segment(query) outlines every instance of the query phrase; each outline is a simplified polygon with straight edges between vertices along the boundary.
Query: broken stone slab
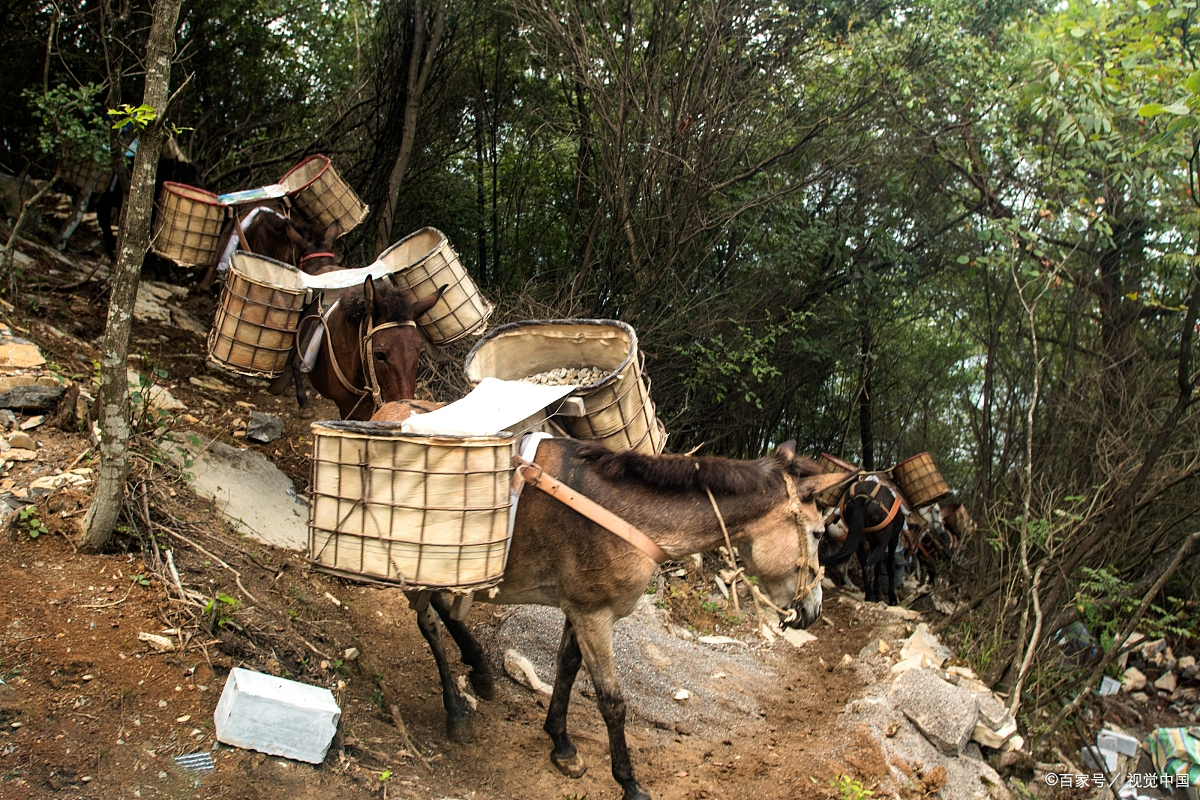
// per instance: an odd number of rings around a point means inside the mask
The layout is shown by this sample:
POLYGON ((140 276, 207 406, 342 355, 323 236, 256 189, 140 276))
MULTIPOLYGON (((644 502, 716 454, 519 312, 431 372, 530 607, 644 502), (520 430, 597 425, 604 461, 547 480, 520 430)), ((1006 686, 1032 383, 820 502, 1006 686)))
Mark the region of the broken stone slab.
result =
POLYGON ((192 376, 188 379, 190 384, 199 388, 226 393, 233 392, 235 388, 213 376, 192 376))
POLYGON ((811 642, 817 641, 817 637, 807 631, 799 629, 787 627, 782 630, 779 634, 790 644, 796 648, 800 648, 811 642))
POLYGON ((515 681, 526 688, 549 697, 553 688, 541 680, 529 659, 519 652, 510 648, 504 652, 504 668, 507 674, 515 681))
POLYGON ((1017 733, 1018 727, 1015 719, 1010 718, 1000 729, 994 729, 980 722, 976 724, 972 737, 973 740, 981 745, 994 749, 1000 749, 1006 741, 1017 733))
POLYGON ((934 665, 928 654, 921 653, 905 659, 901 659, 890 668, 891 673, 896 674, 901 674, 914 669, 932 668, 934 665))
POLYGON ((1161 675, 1153 684, 1159 690, 1167 693, 1171 693, 1175 691, 1177 684, 1177 680, 1174 673, 1168 671, 1161 675))
POLYGON ((747 643, 735 638, 727 636, 711 635, 707 635, 698 637, 699 642, 710 645, 739 645, 744 647, 748 647, 747 643))
POLYGON ((934 666, 941 667, 951 654, 928 629, 926 623, 920 623, 901 649, 901 659, 907 659, 923 653, 927 655, 934 666))
POLYGON ((920 619, 920 613, 916 611, 899 606, 888 606, 883 610, 888 614, 905 620, 914 621, 920 619))
POLYGON ((8 439, 8 443, 11 447, 33 451, 36 450, 36 444, 32 437, 27 433, 23 432, 18 432, 11 435, 8 439))
POLYGON ((208 326, 199 321, 182 308, 171 306, 170 309, 172 321, 176 327, 195 334, 202 337, 206 337, 210 331, 208 326))
POLYGON ((234 667, 230 672, 214 715, 217 740, 225 744, 315 764, 322 762, 333 739, 341 712, 331 692, 327 689, 234 667))
POLYGON ((29 490, 30 496, 35 497, 46 495, 62 488, 82 486, 91 483, 90 479, 82 475, 74 473, 65 473, 58 475, 46 476, 36 479, 30 483, 29 490))
POLYGON ((1122 682, 1124 688, 1126 692, 1136 692, 1141 690, 1147 685, 1147 679, 1144 673, 1134 667, 1130 667, 1123 673, 1122 682))
POLYGON ((976 694, 942 680, 932 669, 910 669, 902 674, 891 690, 891 695, 898 709, 919 729, 926 739, 944 754, 958 756, 974 734, 978 718, 978 703, 976 694))
POLYGON ((251 411, 249 422, 246 429, 246 439, 261 443, 269 443, 277 440, 283 436, 284 422, 281 416, 274 414, 255 411, 251 411))
POLYGON ((54 409, 62 398, 66 390, 66 386, 58 385, 50 386, 33 384, 17 386, 0 394, 0 408, 10 409, 47 411, 54 409))
POLYGON ((171 411, 186 410, 186 405, 173 396, 168 389, 160 385, 151 384, 143 385, 142 376, 134 370, 129 369, 126 374, 130 393, 139 393, 152 410, 161 411, 171 411))
POLYGON ((153 649, 161 653, 176 651, 176 644, 174 640, 162 635, 143 632, 138 634, 138 640, 150 645, 153 649))
POLYGON ((293 550, 306 551, 308 544, 308 506, 297 496, 292 481, 266 458, 254 450, 237 448, 203 436, 176 435, 164 443, 165 455, 193 475, 192 488, 198 496, 213 501, 218 511, 243 534, 264 543, 293 550))
POLYGON ((979 704, 979 721, 995 731, 1001 730, 1012 720, 1012 716, 1007 707, 989 692, 987 695, 979 694, 977 699, 979 704))
POLYGON ((33 343, 21 338, 6 338, 0 341, 0 369, 26 369, 38 367, 45 365, 46 361, 39 348, 33 343))
POLYGON ((9 461, 33 461, 38 460, 37 452, 21 448, 13 448, 5 451, 4 450, 3 459, 9 461))

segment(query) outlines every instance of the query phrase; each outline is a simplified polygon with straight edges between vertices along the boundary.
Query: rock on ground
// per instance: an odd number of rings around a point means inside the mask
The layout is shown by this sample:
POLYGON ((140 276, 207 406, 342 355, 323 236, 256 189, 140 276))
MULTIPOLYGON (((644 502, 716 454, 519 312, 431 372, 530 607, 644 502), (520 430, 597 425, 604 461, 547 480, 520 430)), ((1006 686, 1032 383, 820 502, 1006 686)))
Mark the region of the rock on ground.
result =
POLYGON ((294 550, 306 550, 308 540, 308 506, 296 494, 293 482, 265 457, 252 450, 237 448, 205 438, 182 435, 166 445, 169 457, 193 475, 192 487, 198 496, 213 500, 219 512, 244 534, 267 544, 294 550), (188 467, 185 458, 193 462, 188 467))
POLYGON ((978 702, 974 693, 946 682, 931 669, 912 669, 901 674, 890 693, 898 709, 942 752, 948 755, 960 755, 974 732, 978 717, 978 702))

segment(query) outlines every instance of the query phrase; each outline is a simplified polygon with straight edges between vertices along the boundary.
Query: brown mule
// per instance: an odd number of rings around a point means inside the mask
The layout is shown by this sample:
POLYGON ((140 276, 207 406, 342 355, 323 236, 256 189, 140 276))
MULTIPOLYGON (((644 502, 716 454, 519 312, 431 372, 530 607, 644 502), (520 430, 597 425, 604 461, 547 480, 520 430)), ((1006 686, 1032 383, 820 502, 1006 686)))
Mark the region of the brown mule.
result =
POLYGON ((383 403, 414 398, 419 358, 426 344, 414 320, 432 308, 447 287, 443 285, 437 292, 416 300, 387 281, 367 278, 361 288, 347 290, 324 320, 314 315, 301 320, 301 333, 311 325, 325 325, 324 338, 317 360, 309 376, 314 389, 337 404, 342 419, 368 420, 383 403))
MULTIPOLYGON (((789 625, 807 628, 821 613, 820 571, 816 561, 819 538, 825 531, 813 494, 845 480, 847 473, 820 474, 815 462, 795 454, 794 443, 786 443, 773 454, 754 461, 612 452, 595 444, 569 439, 550 439, 540 444, 535 461, 549 474, 628 521, 650 537, 671 559, 715 549, 724 542, 721 526, 705 489, 710 490, 748 570, 777 607, 796 610, 789 625)), ((554 688, 544 728, 552 740, 551 762, 567 776, 580 777, 587 768, 567 735, 566 720, 571 689, 581 663, 586 664, 596 690, 597 703, 608 731, 613 776, 623 788, 624 800, 649 800, 633 773, 625 735, 625 706, 614 658, 613 624, 633 611, 658 565, 640 550, 542 492, 526 486, 518 507, 505 575, 493 603, 559 606, 566 618, 558 655, 554 688)), ((436 593, 418 615, 418 623, 439 665, 449 736, 459 741, 470 737, 469 722, 446 660, 437 619, 441 617, 471 669, 470 680, 481 699, 494 695, 494 678, 478 644, 463 624, 451 618, 449 596, 436 593)), ((476 599, 490 600, 483 592, 476 599)))

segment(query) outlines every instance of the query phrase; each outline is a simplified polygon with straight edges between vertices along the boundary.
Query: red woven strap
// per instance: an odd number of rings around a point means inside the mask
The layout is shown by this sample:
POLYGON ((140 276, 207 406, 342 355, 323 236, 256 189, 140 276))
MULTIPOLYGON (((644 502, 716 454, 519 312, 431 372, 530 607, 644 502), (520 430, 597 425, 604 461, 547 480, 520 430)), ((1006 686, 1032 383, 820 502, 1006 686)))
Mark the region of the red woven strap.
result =
POLYGON ((329 252, 318 252, 316 253, 312 253, 301 257, 300 262, 302 263, 307 260, 312 258, 323 257, 336 258, 336 254, 329 252))
POLYGON ((668 561, 669 557, 656 543, 632 524, 546 473, 541 466, 527 461, 515 455, 512 462, 515 470, 514 480, 518 478, 538 488, 635 547, 658 564, 668 561))

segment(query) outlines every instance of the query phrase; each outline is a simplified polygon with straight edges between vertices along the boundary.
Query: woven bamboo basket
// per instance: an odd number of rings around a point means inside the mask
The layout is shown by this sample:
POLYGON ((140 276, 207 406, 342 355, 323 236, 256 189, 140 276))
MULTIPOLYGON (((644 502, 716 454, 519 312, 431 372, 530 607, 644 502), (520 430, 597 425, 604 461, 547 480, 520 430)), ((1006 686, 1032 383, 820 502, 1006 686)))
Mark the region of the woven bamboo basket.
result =
POLYGON ((287 172, 279 182, 291 197, 294 205, 303 217, 319 229, 323 230, 335 222, 339 223, 343 235, 358 225, 367 216, 368 208, 358 197, 352 188, 345 182, 325 155, 311 155, 287 172))
POLYGON ((236 251, 231 259, 230 275, 225 285, 208 340, 209 355, 217 362, 239 374, 271 378, 282 374, 294 344, 294 336, 306 298, 306 290, 298 283, 296 267, 242 251, 236 251))
POLYGON ((922 452, 896 465, 892 470, 892 476, 913 509, 927 505, 947 497, 950 493, 949 489, 928 452, 922 452))
POLYGON ((823 474, 838 472, 857 472, 858 468, 850 463, 838 457, 828 453, 822 452, 815 459, 823 474))
POLYGON ((945 527, 957 536, 959 540, 963 541, 973 535, 976 530, 976 525, 970 516, 966 507, 960 503, 950 503, 941 507, 942 520, 945 527))
POLYGON ((226 208, 213 193, 194 187, 169 181, 163 183, 152 247, 155 253, 182 266, 206 266, 216 261, 223 223, 226 215, 226 208))
POLYGON ((101 183, 104 177, 103 173, 106 167, 95 161, 72 161, 63 168, 62 180, 79 189, 85 189, 91 186, 91 191, 103 191, 105 187, 101 183))
POLYGON ((493 305, 483 296, 461 263, 457 254, 441 231, 427 227, 414 232, 382 253, 376 261, 390 265, 393 284, 419 297, 430 295, 443 285, 449 286, 434 306, 416 321, 428 339, 435 344, 446 344, 475 333, 481 333, 494 309, 493 305))
POLYGON ((309 555, 316 569, 343 576, 419 589, 475 590, 495 585, 503 575, 509 539, 508 524, 514 438, 511 434, 482 437, 426 436, 400 433, 401 423, 381 422, 330 421, 313 423, 314 443, 311 479, 309 555))
POLYGON ((625 323, 612 320, 551 320, 516 322, 499 327, 482 339, 468 354, 464 369, 472 386, 486 377, 517 380, 558 368, 598 367, 606 371, 605 377, 595 383, 577 388, 572 394, 583 399, 586 414, 581 417, 557 417, 576 438, 595 440, 614 451, 631 450, 649 454, 662 453, 667 435, 650 398, 650 380, 643 375, 643 360, 633 328, 625 323))

